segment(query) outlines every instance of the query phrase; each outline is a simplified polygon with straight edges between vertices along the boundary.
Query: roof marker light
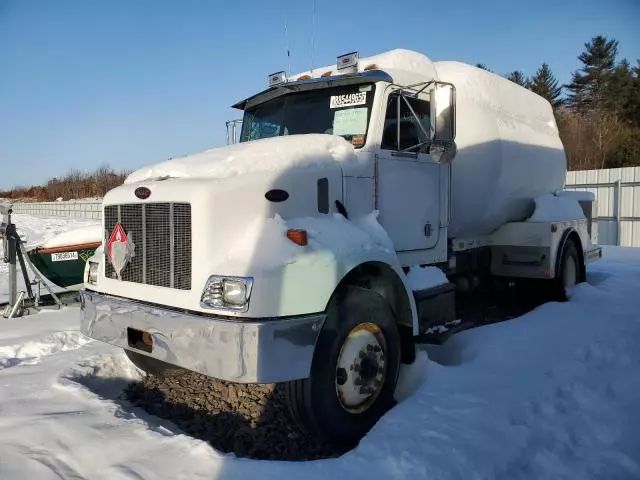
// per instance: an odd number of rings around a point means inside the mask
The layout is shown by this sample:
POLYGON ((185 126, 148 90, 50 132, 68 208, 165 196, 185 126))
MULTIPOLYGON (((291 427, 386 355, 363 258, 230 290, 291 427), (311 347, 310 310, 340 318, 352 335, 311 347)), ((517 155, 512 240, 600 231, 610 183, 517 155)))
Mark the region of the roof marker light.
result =
POLYGON ((352 68, 357 71, 358 60, 359 58, 359 53, 356 51, 337 57, 337 68, 339 71, 342 70, 352 68))
POLYGON ((269 75, 268 79, 268 83, 269 87, 270 87, 281 84, 286 82, 286 80, 285 71, 281 71, 279 72, 273 73, 269 75))

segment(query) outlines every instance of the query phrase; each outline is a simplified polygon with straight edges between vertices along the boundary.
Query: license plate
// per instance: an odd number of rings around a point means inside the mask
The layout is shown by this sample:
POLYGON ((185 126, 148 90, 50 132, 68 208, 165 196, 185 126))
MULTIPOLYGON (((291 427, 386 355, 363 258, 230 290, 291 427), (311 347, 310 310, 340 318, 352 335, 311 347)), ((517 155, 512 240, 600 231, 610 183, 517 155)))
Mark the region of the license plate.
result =
POLYGON ((52 262, 77 260, 78 258, 78 252, 76 251, 71 252, 51 253, 51 258, 52 262))

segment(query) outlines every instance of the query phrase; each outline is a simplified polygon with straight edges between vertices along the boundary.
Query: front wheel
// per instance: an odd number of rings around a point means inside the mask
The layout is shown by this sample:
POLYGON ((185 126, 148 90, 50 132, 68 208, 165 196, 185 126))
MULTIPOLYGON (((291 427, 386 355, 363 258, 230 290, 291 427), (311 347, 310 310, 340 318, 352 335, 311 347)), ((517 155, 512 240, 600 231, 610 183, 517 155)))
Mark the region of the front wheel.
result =
POLYGON ((359 287, 347 287, 333 299, 327 311, 327 318, 315 347, 310 378, 286 383, 286 394, 292 414, 302 428, 334 443, 352 445, 371 429, 383 414, 393 406, 401 353, 399 333, 394 314, 386 300, 378 294, 359 287))

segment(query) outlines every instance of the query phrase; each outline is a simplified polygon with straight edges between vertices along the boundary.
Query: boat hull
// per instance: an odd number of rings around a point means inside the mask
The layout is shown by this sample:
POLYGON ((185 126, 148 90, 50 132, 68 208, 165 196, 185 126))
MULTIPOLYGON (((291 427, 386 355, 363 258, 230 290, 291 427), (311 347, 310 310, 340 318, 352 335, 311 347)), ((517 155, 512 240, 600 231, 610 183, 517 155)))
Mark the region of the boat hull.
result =
POLYGON ((100 246, 101 242, 87 243, 48 248, 36 248, 27 252, 31 262, 38 272, 58 287, 68 290, 77 290, 81 288, 83 284, 84 271, 86 262, 94 253, 96 249, 100 246))

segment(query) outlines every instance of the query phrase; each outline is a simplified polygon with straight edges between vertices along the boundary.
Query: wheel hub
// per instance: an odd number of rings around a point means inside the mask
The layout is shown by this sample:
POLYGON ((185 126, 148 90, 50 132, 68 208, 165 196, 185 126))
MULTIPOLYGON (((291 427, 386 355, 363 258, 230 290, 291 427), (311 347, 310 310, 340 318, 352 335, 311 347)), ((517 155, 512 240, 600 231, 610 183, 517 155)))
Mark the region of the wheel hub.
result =
POLYGON ((336 391, 342 407, 352 413, 358 413, 366 410, 372 405, 378 396, 385 382, 387 367, 385 356, 386 342, 384 335, 378 326, 372 323, 363 323, 356 326, 348 335, 341 348, 336 369, 336 391))

